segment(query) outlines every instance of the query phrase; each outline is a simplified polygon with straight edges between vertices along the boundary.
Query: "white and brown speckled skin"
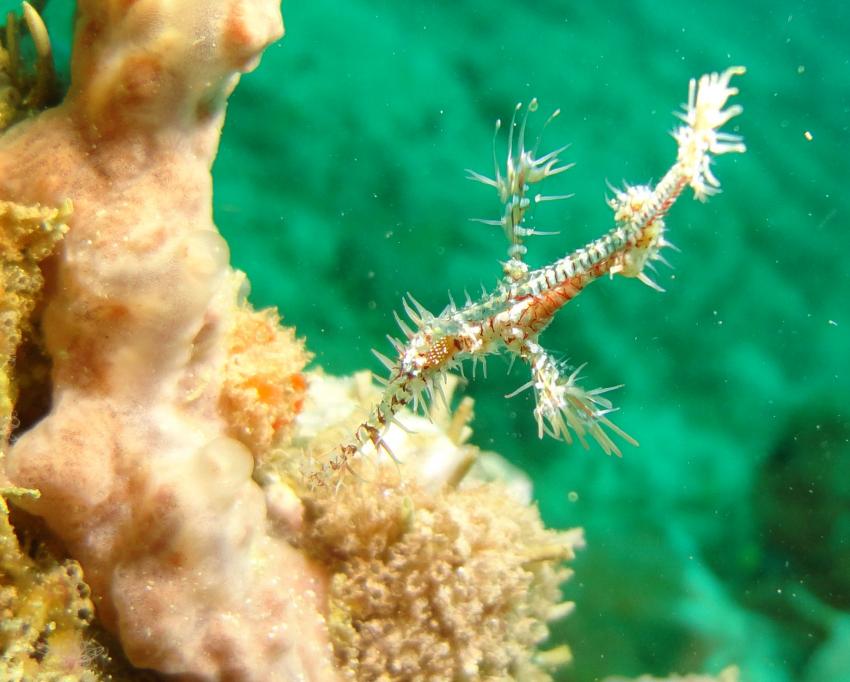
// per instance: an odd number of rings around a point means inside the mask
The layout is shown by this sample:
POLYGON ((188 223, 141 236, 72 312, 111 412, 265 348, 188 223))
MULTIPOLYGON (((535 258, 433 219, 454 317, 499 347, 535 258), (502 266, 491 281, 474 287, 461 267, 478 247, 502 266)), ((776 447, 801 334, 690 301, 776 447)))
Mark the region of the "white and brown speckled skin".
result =
POLYGON ((190 680, 257 682, 336 679, 324 618, 326 575, 271 530, 262 490, 251 480, 252 461, 246 448, 228 437, 218 406, 225 335, 236 297, 227 248, 212 222, 210 166, 216 153, 226 97, 270 42, 283 35, 277 0, 80 0, 70 92, 64 104, 10 130, 0 141, 0 199, 55 205, 70 197, 75 207, 60 254, 49 266, 43 327, 53 366, 53 400, 49 414, 15 442, 4 465, 13 483, 40 490, 41 498, 25 503, 28 510, 42 517, 84 567, 103 624, 117 633, 132 663, 190 680))

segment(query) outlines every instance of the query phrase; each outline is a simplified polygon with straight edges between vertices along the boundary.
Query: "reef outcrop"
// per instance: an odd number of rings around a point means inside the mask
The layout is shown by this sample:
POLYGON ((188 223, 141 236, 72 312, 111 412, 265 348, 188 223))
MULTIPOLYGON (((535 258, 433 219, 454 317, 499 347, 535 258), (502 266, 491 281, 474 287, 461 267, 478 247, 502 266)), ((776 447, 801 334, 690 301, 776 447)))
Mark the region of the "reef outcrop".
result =
MULTIPOLYGON (((283 29, 278 3, 267 0, 222 0, 215 2, 135 2, 83 0, 78 3, 71 88, 64 103, 12 128, 0 141, 0 197, 24 204, 59 207, 73 201, 67 234, 56 257, 45 264, 46 283, 41 328, 53 369, 50 413, 16 440, 6 457, 5 473, 14 484, 40 491, 38 498, 21 498, 20 505, 43 519, 83 568, 101 624, 116 633, 133 665, 197 679, 281 680, 334 678, 333 658, 322 614, 326 572, 270 530, 263 490, 252 479, 252 443, 244 444, 228 406, 240 402, 223 398, 228 375, 235 395, 252 381, 232 369, 240 316, 240 277, 230 268, 227 247, 212 222, 210 167, 217 148, 227 94, 283 29)), ((300 396, 299 381, 282 382, 271 429, 285 429, 300 396)), ((307 356, 301 351, 288 354, 289 375, 297 375, 307 356)))

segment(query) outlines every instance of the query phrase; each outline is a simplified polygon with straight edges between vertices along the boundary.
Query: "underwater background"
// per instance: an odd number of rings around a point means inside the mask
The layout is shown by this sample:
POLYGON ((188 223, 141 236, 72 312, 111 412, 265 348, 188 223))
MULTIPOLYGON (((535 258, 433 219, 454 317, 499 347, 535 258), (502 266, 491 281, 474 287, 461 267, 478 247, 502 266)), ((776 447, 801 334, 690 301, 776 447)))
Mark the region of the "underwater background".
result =
MULTIPOLYGON (((529 239, 529 262, 538 267, 599 236, 613 224, 605 186, 657 180, 674 160, 673 113, 686 98, 688 78, 741 63, 749 72, 737 81, 744 112, 734 123, 749 152, 718 158, 715 168, 724 192, 704 205, 685 197, 669 212, 669 236, 682 253, 666 252, 676 270, 659 272, 663 295, 625 277, 596 283, 562 311, 541 338, 544 346, 582 365, 585 387, 625 384, 614 394, 616 423, 641 442, 638 449, 623 443, 623 459, 538 437, 529 395, 503 398, 527 380, 524 368, 491 359, 488 374, 464 388, 476 400, 475 443, 506 456, 532 476, 543 517, 551 527, 584 526, 589 546, 578 555, 566 593, 578 609, 554 629, 553 640, 569 642, 576 660, 558 679, 585 682, 616 674, 712 671, 737 663, 745 682, 850 681, 850 280, 847 182, 850 177, 850 8, 840 2, 635 2, 290 0, 282 6, 288 35, 266 52, 258 71, 245 77, 232 99, 215 173, 215 219, 230 244, 235 266, 249 273, 255 306, 276 305, 316 355, 314 364, 336 375, 379 366, 369 349, 388 350, 385 334, 397 332, 392 316, 407 291, 436 313, 454 296, 494 285, 508 246, 499 230, 471 222, 469 218, 498 218, 502 210, 492 190, 464 179, 466 167, 491 174, 493 122, 508 119, 516 103, 538 97, 541 111, 529 123, 534 134, 555 107, 563 111, 546 131, 541 151, 572 144, 563 157, 577 166, 543 186, 544 194, 576 193, 573 199, 541 205, 532 224, 560 234, 529 239)), ((51 0, 45 12, 61 64, 68 60, 71 2, 51 0)))

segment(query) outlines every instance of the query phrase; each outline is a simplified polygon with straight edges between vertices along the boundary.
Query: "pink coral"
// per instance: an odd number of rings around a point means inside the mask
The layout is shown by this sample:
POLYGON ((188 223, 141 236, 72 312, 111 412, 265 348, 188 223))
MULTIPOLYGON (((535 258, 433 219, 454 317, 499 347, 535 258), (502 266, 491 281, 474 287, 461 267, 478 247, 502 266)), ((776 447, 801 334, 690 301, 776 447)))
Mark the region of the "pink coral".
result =
POLYGON ((43 332, 53 362, 51 411, 12 446, 4 468, 15 484, 38 489, 42 497, 25 502, 26 509, 42 517, 85 569, 101 623, 118 634, 133 664, 200 680, 330 680, 335 678, 322 610, 327 587, 324 573, 271 531, 263 494, 251 477, 254 460, 219 407, 232 330, 236 321, 238 278, 228 264, 228 250, 212 222, 210 166, 216 152, 226 99, 242 72, 254 67, 263 49, 283 32, 276 0, 229 0, 170 2, 163 0, 83 0, 79 1, 70 92, 64 104, 12 129, 0 142, 0 198, 57 207, 70 198, 75 209, 59 256, 48 267, 43 332))

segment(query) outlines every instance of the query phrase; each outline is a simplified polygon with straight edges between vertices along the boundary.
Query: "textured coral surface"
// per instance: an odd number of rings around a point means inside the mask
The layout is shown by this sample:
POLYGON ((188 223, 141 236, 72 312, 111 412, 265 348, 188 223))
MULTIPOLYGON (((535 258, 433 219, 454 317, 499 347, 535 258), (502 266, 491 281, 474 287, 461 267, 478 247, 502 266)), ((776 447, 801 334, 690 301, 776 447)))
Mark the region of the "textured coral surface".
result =
POLYGON ((5 682, 56 679, 77 680, 81 682, 95 682, 97 676, 86 668, 88 653, 83 633, 94 612, 88 587, 84 582, 79 564, 75 561, 57 562, 41 547, 34 558, 28 555, 27 546, 21 547, 9 521, 5 496, 16 497, 29 495, 28 491, 0 488, 0 677, 5 682))
POLYGON ((43 206, 26 206, 0 200, 0 457, 5 450, 5 445, 13 426, 13 404, 17 388, 13 381, 15 353, 22 341, 31 331, 31 318, 43 285, 43 276, 38 263, 52 252, 67 230, 66 220, 71 211, 70 202, 65 201, 60 209, 43 206))
MULTIPOLYGON (((64 104, 12 129, 0 142, 0 198, 62 207, 53 211, 4 205, 5 263, 22 261, 32 281, 26 306, 4 292, 16 333, 32 311, 43 273, 35 264, 69 228, 57 254, 42 267, 47 281, 35 321, 51 363, 52 403, 41 421, 18 429, 3 468, 13 483, 39 492, 17 497, 15 504, 44 519, 65 550, 83 565, 99 623, 115 633, 132 664, 192 680, 336 680, 338 667, 347 679, 549 679, 549 671, 571 658, 568 646, 541 651, 550 623, 572 611, 572 602, 561 602, 560 585, 570 573, 560 565, 582 541, 580 532, 545 531, 522 476, 509 483, 463 480, 480 453, 468 444, 472 400, 462 400, 457 411, 433 408, 430 421, 405 414, 413 433, 394 428, 386 437, 406 463, 370 460, 340 488, 308 486, 306 476, 377 395, 366 373, 351 381, 314 378, 310 411, 294 429, 308 386, 301 369, 309 356, 273 310, 254 311, 245 300, 246 278, 229 267, 227 248, 212 222, 210 166, 215 155, 225 100, 237 79, 282 28, 273 2, 125 3, 80 2, 70 92, 64 104), (33 220, 44 227, 26 260, 21 254, 33 220)), ((71 613, 69 641, 11 629, 2 651, 32 664, 66 654, 71 675, 89 654, 78 634, 92 610, 57 598, 55 607, 71 613)), ((41 604, 17 573, 9 572, 8 612, 41 604)), ((11 364, 19 336, 8 338, 4 361, 11 364)), ((17 548, 10 526, 3 526, 7 545, 17 548)))
MULTIPOLYGON (((385 482, 369 483, 367 497, 362 487, 350 486, 335 498, 318 502, 308 544, 335 569, 330 593, 333 609, 330 620, 335 649, 351 680, 476 680, 480 679, 551 680, 547 657, 537 650, 548 636, 547 622, 571 612, 572 603, 560 603, 559 584, 570 574, 557 563, 573 556, 573 548, 583 544, 580 530, 567 534, 544 530, 537 510, 511 499, 499 483, 430 495, 413 485, 402 485, 385 471, 385 482)), ((550 657, 561 664, 570 660, 566 650, 550 657)))
MULTIPOLYGON (((0 198, 59 207, 69 198, 75 203, 69 231, 50 273, 42 323, 46 348, 52 359, 53 404, 48 415, 12 445, 5 469, 13 483, 41 491, 37 499, 22 499, 20 505, 43 519, 85 569, 101 623, 116 633, 133 664, 196 679, 269 680, 334 679, 321 611, 325 584, 324 574, 269 530, 263 493, 251 478, 253 458, 229 420, 243 413, 220 408, 237 315, 239 279, 228 266, 228 249, 211 222, 211 163, 216 150, 225 100, 243 70, 251 68, 266 45, 283 32, 277 3, 268 1, 126 2, 79 2, 71 90, 64 104, 10 130, 0 142, 0 198)), ((293 350, 291 373, 299 369, 304 356, 293 350)), ((293 411, 298 390, 280 397, 293 411)), ((246 391, 244 371, 235 385, 246 391)), ((272 419, 272 430, 288 421, 272 419)))
MULTIPOLYGON (((340 489, 325 485, 305 492, 302 544, 331 571, 329 630, 343 677, 351 681, 514 680, 525 682, 552 680, 551 673, 571 661, 570 647, 549 642, 549 625, 573 612, 573 602, 562 600, 561 585, 573 573, 563 565, 584 542, 581 528, 564 532, 545 529, 536 506, 531 503, 527 478, 493 453, 483 453, 467 442, 471 434, 472 400, 465 398, 454 411, 435 403, 424 417, 403 409, 385 436, 397 461, 371 453, 354 464, 356 475, 348 476, 340 489)), ((267 468, 286 473, 288 459, 304 460, 338 442, 340 431, 349 433, 361 415, 380 395, 366 371, 346 380, 310 373, 310 390, 291 445, 278 452, 267 468)), ((445 387, 450 402, 455 381, 445 387)))

